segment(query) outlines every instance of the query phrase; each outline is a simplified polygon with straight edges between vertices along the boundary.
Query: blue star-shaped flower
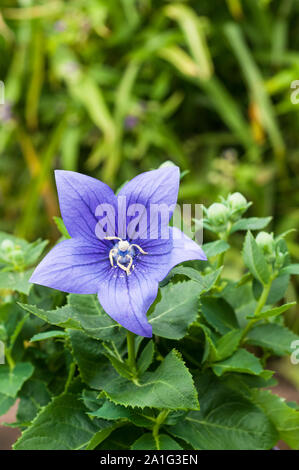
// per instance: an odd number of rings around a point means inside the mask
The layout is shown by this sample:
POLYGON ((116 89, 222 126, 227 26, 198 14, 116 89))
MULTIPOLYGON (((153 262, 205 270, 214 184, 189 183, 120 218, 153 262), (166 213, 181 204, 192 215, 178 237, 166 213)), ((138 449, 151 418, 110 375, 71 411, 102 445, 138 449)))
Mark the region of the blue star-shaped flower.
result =
POLYGON ((70 293, 83 294, 98 294, 98 299, 107 314, 124 327, 136 334, 147 337, 152 337, 152 328, 147 319, 146 313, 157 296, 159 282, 164 279, 174 266, 184 261, 197 259, 207 260, 200 246, 176 228, 167 227, 177 200, 179 185, 179 168, 174 166, 147 172, 139 175, 126 184, 116 196, 109 186, 98 180, 76 172, 57 170, 55 173, 62 218, 71 237, 55 246, 36 268, 30 280, 31 282, 70 293), (173 209, 168 212, 166 221, 161 217, 155 218, 151 209, 161 204, 173 209), (131 207, 139 209, 138 224, 136 224, 136 214, 129 211, 131 207), (102 236, 98 235, 104 227, 101 221, 106 222, 106 233, 102 236), (171 236, 164 238, 165 227, 171 236))

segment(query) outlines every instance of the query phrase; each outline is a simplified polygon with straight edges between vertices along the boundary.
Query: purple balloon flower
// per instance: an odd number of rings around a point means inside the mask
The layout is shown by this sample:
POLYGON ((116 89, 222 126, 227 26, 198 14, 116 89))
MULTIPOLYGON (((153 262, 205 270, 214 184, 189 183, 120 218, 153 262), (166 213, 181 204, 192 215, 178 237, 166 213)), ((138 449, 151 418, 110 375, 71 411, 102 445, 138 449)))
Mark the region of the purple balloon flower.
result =
POLYGON ((71 237, 55 246, 36 268, 30 280, 31 282, 70 293, 83 294, 98 294, 99 301, 106 313, 125 328, 139 335, 147 337, 152 337, 152 328, 147 319, 146 313, 157 296, 159 282, 164 279, 175 265, 188 260, 207 260, 199 245, 193 241, 179 230, 168 226, 177 198, 179 186, 179 167, 172 166, 150 171, 139 175, 125 185, 116 196, 110 187, 98 180, 75 172, 58 170, 55 173, 62 218, 71 237), (161 216, 156 218, 154 208, 161 205, 168 206, 167 220, 161 216), (169 236, 165 238, 165 232, 169 230, 169 236), (138 215, 136 219, 136 207, 138 215))

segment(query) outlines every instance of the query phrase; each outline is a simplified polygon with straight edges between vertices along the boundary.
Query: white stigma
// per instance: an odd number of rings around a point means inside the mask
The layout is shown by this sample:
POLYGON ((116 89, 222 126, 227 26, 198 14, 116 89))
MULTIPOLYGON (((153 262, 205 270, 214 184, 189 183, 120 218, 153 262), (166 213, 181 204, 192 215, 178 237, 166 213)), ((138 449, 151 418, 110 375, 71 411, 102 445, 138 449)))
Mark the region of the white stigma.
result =
POLYGON ((119 250, 123 252, 125 252, 130 248, 130 244, 125 240, 121 240, 120 242, 119 240, 118 246, 119 250))

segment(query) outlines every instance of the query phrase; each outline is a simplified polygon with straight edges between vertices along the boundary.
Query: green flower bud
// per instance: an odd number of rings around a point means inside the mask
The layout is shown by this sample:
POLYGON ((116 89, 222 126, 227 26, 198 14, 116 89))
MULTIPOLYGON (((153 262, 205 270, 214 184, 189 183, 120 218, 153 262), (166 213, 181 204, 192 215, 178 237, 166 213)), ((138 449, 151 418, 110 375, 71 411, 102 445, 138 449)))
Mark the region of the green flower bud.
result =
POLYGON ((241 210, 246 208, 247 206, 247 201, 245 197, 240 193, 239 192, 235 192, 228 197, 228 202, 230 207, 234 210, 241 210))
POLYGON ((274 247, 274 242, 273 235, 263 231, 259 233, 256 238, 256 241, 258 245, 263 251, 265 254, 269 254, 273 253, 274 247))
POLYGON ((8 239, 6 239, 2 241, 1 246, 1 251, 6 252, 6 253, 10 252, 15 249, 15 244, 10 240, 8 239))
POLYGON ((207 215, 210 223, 217 226, 226 224, 228 220, 229 214, 229 210, 224 204, 220 203, 214 203, 208 208, 207 213, 207 215))

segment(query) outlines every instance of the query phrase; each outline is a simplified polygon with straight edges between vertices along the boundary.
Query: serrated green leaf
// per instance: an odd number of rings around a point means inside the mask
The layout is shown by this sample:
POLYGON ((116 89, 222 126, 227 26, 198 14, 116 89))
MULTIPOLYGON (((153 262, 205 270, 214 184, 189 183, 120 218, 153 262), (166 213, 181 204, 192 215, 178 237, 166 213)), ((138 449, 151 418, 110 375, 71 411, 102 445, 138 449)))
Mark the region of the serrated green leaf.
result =
POLYGON ((211 374, 206 373, 199 376, 197 383, 199 393, 200 411, 195 411, 189 412, 186 418, 175 425, 167 428, 168 432, 172 435, 188 442, 194 449, 201 450, 256 450, 271 449, 276 443, 278 439, 277 433, 273 425, 262 410, 239 393, 231 390, 227 387, 217 378, 211 374))
POLYGON ((274 352, 276 355, 280 356, 292 353, 291 344, 294 340, 299 340, 299 336, 294 333, 284 326, 272 323, 274 324, 266 324, 258 325, 254 327, 248 332, 247 337, 247 342, 253 345, 260 346, 274 352))
POLYGON ((44 408, 40 412, 29 428, 21 436, 14 446, 15 450, 74 450, 86 447, 87 445, 97 432, 110 427, 112 423, 98 420, 92 420, 88 417, 83 403, 75 396, 71 394, 65 394, 55 398, 44 408))
POLYGON ((260 375, 264 371, 261 363, 258 358, 246 350, 244 349, 239 349, 231 356, 223 361, 217 362, 212 365, 212 369, 217 376, 221 376, 223 374, 227 372, 234 372, 245 373, 255 375, 260 375))
POLYGON ((217 331, 222 334, 228 333, 231 329, 238 329, 238 322, 235 313, 233 309, 224 299, 220 298, 211 297, 207 296, 201 298, 201 314, 210 325, 217 331))
POLYGON ((89 414, 95 417, 107 420, 113 420, 127 419, 133 423, 137 426, 142 427, 152 427, 155 423, 154 419, 149 419, 152 418, 139 413, 132 408, 116 404, 110 401, 106 400, 102 406, 98 409, 89 414))
POLYGON ((250 232, 247 232, 243 248, 243 256, 245 264, 253 276, 264 285, 268 283, 270 279, 270 275, 268 266, 265 258, 260 248, 257 244, 254 238, 250 232))
POLYGON ((18 392, 21 388, 26 380, 30 378, 34 370, 32 364, 23 362, 21 362, 16 364, 12 371, 8 366, 2 365, 0 367, 0 387, 1 393, 7 396, 14 397, 16 396, 18 392))
POLYGON ((169 436, 165 434, 159 434, 156 441, 151 433, 145 433, 139 438, 135 441, 131 448, 133 450, 182 450, 182 447, 173 439, 169 436))
POLYGON ((96 296, 92 295, 83 295, 71 294, 68 298, 68 304, 55 310, 43 310, 38 308, 34 305, 20 304, 24 309, 37 316, 47 322, 54 325, 66 328, 80 329, 87 333, 91 337, 102 340, 118 340, 126 334, 123 329, 104 312, 98 301, 96 296))
POLYGON ((234 223, 231 228, 230 233, 233 233, 240 230, 246 230, 244 231, 251 230, 261 230, 267 226, 271 221, 273 217, 265 217, 261 218, 255 217, 250 217, 252 218, 247 218, 241 219, 234 223))
POLYGON ((191 281, 187 281, 174 284, 169 283, 165 287, 161 288, 161 299, 154 307, 152 312, 149 317, 149 321, 153 328, 153 333, 159 336, 171 339, 179 339, 184 337, 190 324, 196 320, 198 311, 198 298, 199 292, 198 283, 191 281))
POLYGON ((147 372, 134 382, 118 375, 107 359, 103 356, 99 343, 80 332, 69 330, 74 356, 78 364, 81 376, 83 381, 93 388, 103 390, 108 398, 115 403, 127 406, 144 408, 146 407, 174 409, 196 409, 198 405, 196 392, 193 383, 192 377, 178 353, 174 350, 169 353, 158 368, 153 372, 147 372))

